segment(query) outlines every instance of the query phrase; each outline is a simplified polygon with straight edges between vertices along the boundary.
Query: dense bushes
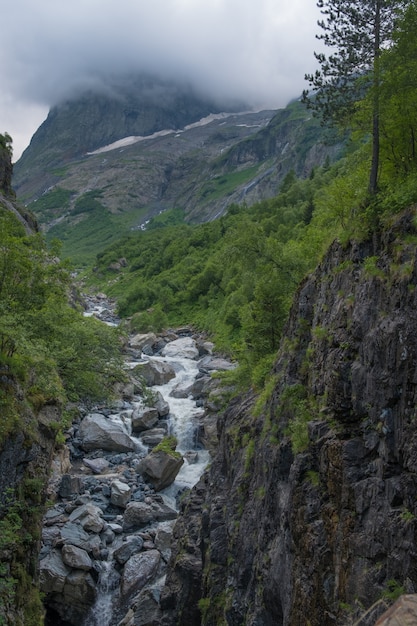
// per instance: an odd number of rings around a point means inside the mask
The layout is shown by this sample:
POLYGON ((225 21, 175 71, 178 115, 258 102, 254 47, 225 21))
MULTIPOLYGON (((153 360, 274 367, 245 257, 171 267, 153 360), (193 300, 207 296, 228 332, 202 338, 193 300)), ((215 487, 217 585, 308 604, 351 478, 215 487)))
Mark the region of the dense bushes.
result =
MULTIPOLYGON (((26 236, 20 224, 15 220, 14 216, 0 206, 0 368, 4 383, 0 385, 0 400, 3 405, 13 405, 13 380, 25 391, 26 398, 37 408, 46 402, 64 402, 67 398, 92 400, 104 397, 110 393, 114 380, 121 377, 120 343, 117 332, 93 319, 83 317, 82 313, 69 305, 70 277, 68 270, 57 260, 56 251, 48 252, 40 234, 26 236)), ((1 432, 4 437, 7 430, 3 421, 1 432)))

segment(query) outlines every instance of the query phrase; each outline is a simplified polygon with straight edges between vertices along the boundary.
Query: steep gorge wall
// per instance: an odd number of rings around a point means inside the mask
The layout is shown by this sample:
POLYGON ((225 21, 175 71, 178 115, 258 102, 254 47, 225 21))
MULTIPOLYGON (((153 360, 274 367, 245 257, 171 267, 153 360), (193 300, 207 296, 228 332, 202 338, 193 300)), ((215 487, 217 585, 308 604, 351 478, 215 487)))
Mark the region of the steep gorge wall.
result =
POLYGON ((361 243, 342 246, 335 242, 315 273, 303 282, 295 299, 274 369, 273 381, 264 407, 250 395, 235 402, 218 421, 219 448, 210 470, 183 505, 183 514, 175 529, 176 542, 161 603, 166 612, 164 624, 183 624, 275 626, 324 626, 350 624, 371 625, 398 592, 417 592, 416 516, 417 512, 417 368, 417 235, 414 212, 402 215, 390 230, 361 243))

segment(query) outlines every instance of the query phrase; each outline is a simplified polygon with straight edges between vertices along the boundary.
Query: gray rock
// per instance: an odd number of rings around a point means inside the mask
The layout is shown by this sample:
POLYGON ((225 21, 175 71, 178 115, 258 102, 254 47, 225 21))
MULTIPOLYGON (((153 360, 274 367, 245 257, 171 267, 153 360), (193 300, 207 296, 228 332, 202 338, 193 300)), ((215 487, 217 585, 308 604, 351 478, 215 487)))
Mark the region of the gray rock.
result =
POLYGON ((197 344, 199 351, 200 356, 211 355, 212 355, 214 349, 214 345, 212 342, 208 341, 198 341, 197 344))
POLYGON ((163 614, 159 606, 158 595, 158 591, 155 589, 143 589, 134 600, 134 609, 131 609, 119 625, 120 626, 160 626, 162 623, 163 614))
POLYGON ((139 363, 133 370, 135 374, 143 377, 147 385, 149 386, 166 384, 170 380, 175 377, 175 370, 168 364, 162 361, 152 360, 143 363, 139 363))
POLYGON ((107 545, 112 544, 115 538, 115 534, 109 526, 107 526, 100 534, 100 539, 103 544, 107 545))
POLYGON ((157 409, 153 407, 143 407, 145 408, 135 410, 132 415, 132 432, 142 432, 150 429, 154 427, 157 423, 159 418, 159 414, 157 409))
POLYGON ((67 566, 75 569, 79 569, 83 570, 88 571, 92 568, 92 562, 88 554, 85 550, 72 545, 64 545, 62 549, 62 560, 67 566))
POLYGON ((91 459, 85 458, 83 460, 84 465, 92 470, 94 474, 100 474, 104 472, 109 468, 110 464, 105 458, 100 457, 100 458, 91 459))
POLYGON ((174 481, 184 462, 183 458, 174 456, 162 450, 149 453, 145 458, 140 460, 136 467, 136 471, 142 475, 146 481, 151 483, 155 490, 159 491, 170 485, 174 481))
POLYGON ((102 529, 104 525, 104 522, 101 516, 102 514, 102 510, 92 504, 86 504, 76 508, 69 517, 69 520, 72 522, 78 521, 80 523, 84 530, 99 533, 102 529))
POLYGON ((190 337, 181 337, 167 344, 163 349, 161 353, 163 356, 184 358, 195 359, 199 357, 199 351, 196 344, 196 341, 190 337))
POLYGON ((77 494, 81 493, 81 479, 77 476, 73 476, 69 474, 64 474, 61 479, 61 480, 58 492, 61 498, 68 498, 77 494))
POLYGON ((87 613, 94 603, 96 598, 96 585, 90 573, 80 570, 72 570, 66 579, 59 608, 60 615, 71 623, 81 623, 87 613))
POLYGON ((171 547, 173 531, 172 525, 167 525, 170 523, 165 523, 167 524, 162 524, 158 527, 155 538, 155 546, 161 554, 165 562, 169 562, 168 561, 171 555, 171 547))
POLYGON ((87 451, 97 449, 101 449, 110 451, 129 452, 135 450, 135 444, 122 427, 122 426, 106 418, 100 414, 88 414, 82 421, 79 430, 82 448, 87 451))
POLYGON ((137 553, 141 551, 144 543, 143 539, 139 536, 134 535, 127 538, 127 540, 119 547, 115 550, 113 554, 114 558, 120 565, 124 565, 128 561, 132 555, 137 553))
POLYGON ((208 393, 211 380, 210 376, 201 376, 200 378, 196 379, 193 383, 191 387, 191 394, 194 399, 198 399, 204 397, 208 393))
POLYGON ((130 502, 126 508, 123 521, 123 528, 124 532, 129 532, 137 530, 146 526, 151 523, 155 522, 171 520, 177 518, 177 512, 163 503, 153 501, 151 502, 130 502))
POLYGON ((84 549, 90 538, 89 534, 84 530, 80 524, 72 522, 68 522, 61 528, 60 533, 61 539, 63 543, 77 546, 84 549))
POLYGON ((131 490, 128 484, 121 481, 117 479, 111 483, 111 503, 116 506, 123 508, 125 508, 130 499, 131 494, 131 490))
POLYGON ((70 572, 70 570, 63 562, 60 552, 56 550, 52 550, 45 558, 40 561, 39 572, 40 590, 46 594, 63 591, 66 579, 70 572))
POLYGON ((194 451, 188 451, 183 455, 184 457, 190 465, 197 463, 197 462, 199 458, 198 452, 194 451))
POLYGON ((170 411, 169 403, 163 398, 162 394, 158 391, 156 393, 156 398, 157 398, 154 404, 154 408, 158 411, 159 417, 164 417, 168 415, 170 411))
POLYGON ((417 594, 408 594, 400 597, 378 620, 375 624, 375 626, 415 626, 417 623, 417 594))
POLYGON ((180 384, 176 385, 170 393, 170 397, 177 398, 186 398, 190 395, 192 390, 192 386, 191 384, 179 383, 180 384))
POLYGON ((162 428, 155 428, 144 432, 141 437, 143 444, 148 446, 153 447, 159 444, 163 440, 166 435, 166 429, 162 428))
POLYGON ((44 545, 51 546, 55 544, 60 537, 60 528, 56 526, 52 526, 48 527, 44 526, 42 529, 42 542, 44 545))
POLYGON ((117 523, 113 522, 108 524, 109 528, 116 534, 121 534, 123 531, 123 529, 121 525, 117 523))
POLYGON ((136 350, 141 351, 146 347, 150 347, 157 342, 157 336, 153 333, 147 333, 145 334, 138 334, 130 338, 129 343, 130 347, 136 350))
POLYGON ((144 553, 135 554, 126 562, 123 573, 121 583, 121 593, 124 598, 132 596, 140 591, 154 576, 157 572, 161 557, 157 550, 151 550, 144 553))

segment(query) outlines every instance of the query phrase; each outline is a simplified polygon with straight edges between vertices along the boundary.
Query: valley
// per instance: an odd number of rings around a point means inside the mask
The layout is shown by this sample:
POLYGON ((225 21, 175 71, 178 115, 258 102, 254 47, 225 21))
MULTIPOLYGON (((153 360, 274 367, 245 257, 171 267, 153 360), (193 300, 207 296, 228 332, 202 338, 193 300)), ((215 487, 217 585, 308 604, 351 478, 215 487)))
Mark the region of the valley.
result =
POLYGON ((389 626, 393 615, 415 614, 417 591, 416 367, 417 359, 417 153, 414 148, 417 90, 414 71, 416 10, 413 4, 393 32, 392 48, 381 51, 382 83, 367 91, 359 79, 360 95, 336 134, 324 129, 314 109, 323 94, 307 106, 298 98, 282 110, 247 113, 242 103, 227 106, 200 98, 193 92, 140 79, 118 96, 85 93, 54 107, 11 174, 12 138, 0 134, 0 406, 0 621, 7 626, 37 626, 44 621, 61 626, 104 620, 111 626, 389 626), (371 133, 378 87, 380 134, 371 133), (86 313, 90 303, 99 303, 100 319, 86 313), (397 67, 405 68, 410 90, 400 89, 404 75, 397 67))

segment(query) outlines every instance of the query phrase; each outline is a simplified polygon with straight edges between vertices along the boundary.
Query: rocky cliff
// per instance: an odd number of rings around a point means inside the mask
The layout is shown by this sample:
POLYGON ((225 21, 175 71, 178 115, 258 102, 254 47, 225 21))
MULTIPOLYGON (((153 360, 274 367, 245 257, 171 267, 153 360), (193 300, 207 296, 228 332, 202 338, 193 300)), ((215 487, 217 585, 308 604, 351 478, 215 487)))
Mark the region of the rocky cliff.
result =
POLYGON ((258 400, 250 393, 232 403, 218 422, 219 447, 210 469, 183 505, 183 513, 174 531, 175 543, 168 578, 162 597, 166 624, 198 625, 321 626, 356 624, 362 626, 374 624, 376 619, 398 595, 417 591, 416 517, 417 513, 417 439, 416 428, 417 290, 417 235, 414 210, 399 217, 391 228, 359 243, 344 246, 335 242, 315 272, 303 281, 293 305, 268 390, 258 400))
MULTIPOLYGON (((10 310, 2 288, 0 340, 2 349, 0 363, 0 404, 1 408, 0 431, 0 624, 19 626, 39 624, 43 611, 37 587, 38 557, 42 514, 47 495, 46 487, 50 472, 55 446, 56 428, 60 418, 61 409, 58 405, 41 403, 36 406, 30 403, 7 358, 7 332, 10 327, 10 310)), ((16 204, 11 186, 11 151, 4 141, 5 137, 0 134, 0 218, 7 217, 17 221, 16 233, 22 226, 27 235, 32 234, 37 230, 36 222, 28 211, 16 204)), ((3 281, 11 281, 7 268, 7 231, 0 230, 0 238, 2 242, 2 271, 3 281)), ((18 283, 19 275, 13 279, 18 283)), ((2 230, 6 222, 2 222, 2 230)))

